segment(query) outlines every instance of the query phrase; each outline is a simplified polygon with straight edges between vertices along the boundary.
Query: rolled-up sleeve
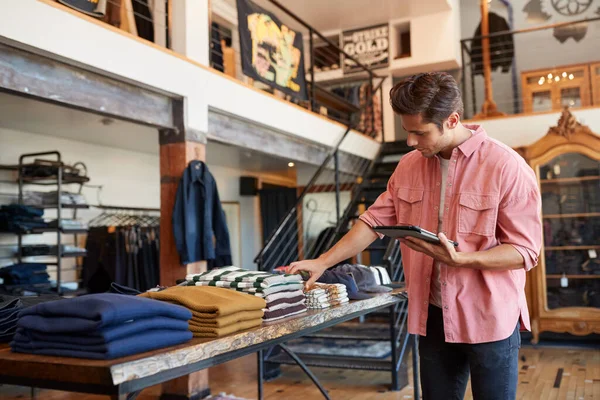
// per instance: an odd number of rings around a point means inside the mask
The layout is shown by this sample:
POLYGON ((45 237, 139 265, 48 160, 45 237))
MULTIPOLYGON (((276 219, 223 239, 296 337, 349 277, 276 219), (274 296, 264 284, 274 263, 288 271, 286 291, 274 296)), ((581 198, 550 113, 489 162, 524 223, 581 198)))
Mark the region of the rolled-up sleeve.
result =
MULTIPOLYGON (((397 220, 394 202, 395 192, 394 185, 395 173, 388 182, 386 191, 380 195, 377 199, 359 218, 360 220, 364 222, 372 228, 376 226, 390 226, 397 225, 397 220)), ((384 235, 378 233, 379 237, 383 239, 384 235)))
POLYGON ((541 250, 542 242, 541 197, 537 181, 534 173, 526 163, 513 160, 506 165, 503 175, 503 179, 506 184, 498 212, 497 237, 502 244, 510 244, 520 253, 524 260, 524 267, 528 271, 537 265, 539 255, 541 250))

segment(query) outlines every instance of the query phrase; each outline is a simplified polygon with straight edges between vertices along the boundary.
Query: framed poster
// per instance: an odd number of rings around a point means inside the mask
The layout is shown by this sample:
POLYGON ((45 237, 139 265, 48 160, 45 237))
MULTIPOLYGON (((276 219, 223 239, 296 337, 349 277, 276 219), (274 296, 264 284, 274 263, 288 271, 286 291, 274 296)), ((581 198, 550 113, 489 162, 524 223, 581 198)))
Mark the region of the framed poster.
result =
POLYGON ((242 267, 241 236, 241 221, 240 202, 225 202, 221 202, 222 208, 225 214, 226 221, 229 232, 233 266, 242 267))
MULTIPOLYGON (((372 69, 387 67, 389 64, 389 25, 386 23, 379 25, 365 28, 343 31, 341 35, 341 46, 344 51, 362 64, 372 69)), ((343 73, 349 73, 358 72, 364 70, 356 65, 356 63, 342 55, 343 61, 343 73)))
POLYGON ((294 31, 284 24, 274 15, 248 0, 237 0, 238 22, 240 41, 240 53, 243 73, 249 77, 264 83, 273 88, 302 100, 307 100, 306 77, 304 63, 302 34, 294 31))

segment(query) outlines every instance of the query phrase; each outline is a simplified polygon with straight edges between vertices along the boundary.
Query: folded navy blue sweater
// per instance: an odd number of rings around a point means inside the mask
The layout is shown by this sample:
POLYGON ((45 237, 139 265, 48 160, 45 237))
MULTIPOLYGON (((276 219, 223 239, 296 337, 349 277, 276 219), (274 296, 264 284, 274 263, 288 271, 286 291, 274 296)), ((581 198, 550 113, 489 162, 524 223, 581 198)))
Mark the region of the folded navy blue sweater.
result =
POLYGON ((81 332, 77 334, 59 333, 51 333, 42 331, 37 328, 40 326, 48 326, 47 317, 33 316, 22 317, 22 321, 17 331, 20 337, 30 341, 39 341, 61 343, 67 343, 77 345, 97 345, 106 343, 129 336, 136 335, 143 332, 156 329, 165 330, 188 330, 188 321, 177 319, 162 317, 147 318, 104 328, 97 330, 81 332))
POLYGON ((100 329, 109 326, 123 323, 129 321, 159 316, 183 320, 188 320, 192 318, 191 312, 184 307, 159 301, 141 297, 107 293, 102 293, 61 300, 42 303, 25 309, 20 313, 18 327, 25 327, 29 316, 49 317, 44 319, 44 324, 37 325, 34 329, 44 332, 55 333, 82 332, 100 329))
POLYGON ((150 330, 145 332, 129 336, 112 341, 108 343, 97 345, 84 345, 60 343, 40 341, 32 341, 17 335, 10 344, 13 351, 18 352, 43 355, 73 357, 95 359, 111 359, 140 353, 183 343, 190 340, 193 336, 191 331, 187 330, 150 330))

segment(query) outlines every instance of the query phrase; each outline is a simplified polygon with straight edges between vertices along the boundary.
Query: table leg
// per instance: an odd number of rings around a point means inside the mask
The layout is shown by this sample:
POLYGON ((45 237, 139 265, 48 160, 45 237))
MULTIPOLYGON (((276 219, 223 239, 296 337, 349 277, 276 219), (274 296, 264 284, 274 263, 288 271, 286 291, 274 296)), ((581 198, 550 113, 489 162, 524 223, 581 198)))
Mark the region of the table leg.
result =
POLYGON ((302 360, 290 349, 284 344, 280 344, 281 349, 287 353, 305 373, 313 382, 318 388, 321 392, 325 398, 325 399, 330 400, 327 392, 322 386, 315 375, 310 370, 302 360))
POLYGON ((397 314, 396 306, 392 305, 389 309, 390 309, 389 321, 390 327, 391 360, 391 372, 392 378, 391 391, 399 391, 399 386, 398 371, 397 367, 398 363, 397 342, 396 340, 397 336, 396 324, 397 314))
POLYGON ((263 350, 259 350, 256 354, 257 354, 257 362, 258 366, 257 370, 258 394, 258 400, 263 400, 263 387, 264 365, 264 357, 263 350))
POLYGON ((413 367, 413 371, 414 399, 420 399, 420 377, 419 373, 418 340, 418 335, 413 335, 412 351, 413 367))

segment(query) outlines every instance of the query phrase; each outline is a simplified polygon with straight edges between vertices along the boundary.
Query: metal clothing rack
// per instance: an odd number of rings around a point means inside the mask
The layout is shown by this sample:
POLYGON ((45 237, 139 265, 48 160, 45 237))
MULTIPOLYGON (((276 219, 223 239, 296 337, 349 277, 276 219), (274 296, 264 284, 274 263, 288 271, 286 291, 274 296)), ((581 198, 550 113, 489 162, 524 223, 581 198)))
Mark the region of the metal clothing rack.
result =
POLYGON ((23 190, 25 185, 40 185, 47 186, 56 185, 57 189, 57 198, 56 205, 43 205, 44 209, 57 209, 56 222, 56 226, 31 230, 33 231, 27 233, 17 232, 18 239, 17 258, 20 264, 23 258, 23 236, 30 234, 38 234, 48 232, 56 232, 56 254, 52 255, 56 258, 56 263, 44 263, 48 265, 56 265, 56 276, 57 294, 62 296, 62 258, 86 256, 82 253, 75 253, 63 252, 62 244, 63 234, 73 234, 76 243, 77 239, 77 234, 86 233, 88 229, 64 229, 62 222, 64 209, 73 209, 73 219, 76 218, 77 209, 83 209, 90 206, 75 204, 62 204, 61 197, 63 185, 74 184, 80 184, 78 194, 80 194, 84 183, 90 179, 87 176, 87 169, 83 163, 77 163, 84 168, 85 176, 74 176, 64 177, 64 171, 68 168, 73 168, 63 164, 60 152, 56 151, 24 154, 20 156, 18 168, 18 205, 24 205, 23 190), (54 156, 57 160, 49 166, 56 168, 56 175, 45 177, 32 177, 24 176, 24 169, 29 166, 38 165, 34 163, 26 163, 25 161, 33 158, 42 157, 51 157, 54 156))

